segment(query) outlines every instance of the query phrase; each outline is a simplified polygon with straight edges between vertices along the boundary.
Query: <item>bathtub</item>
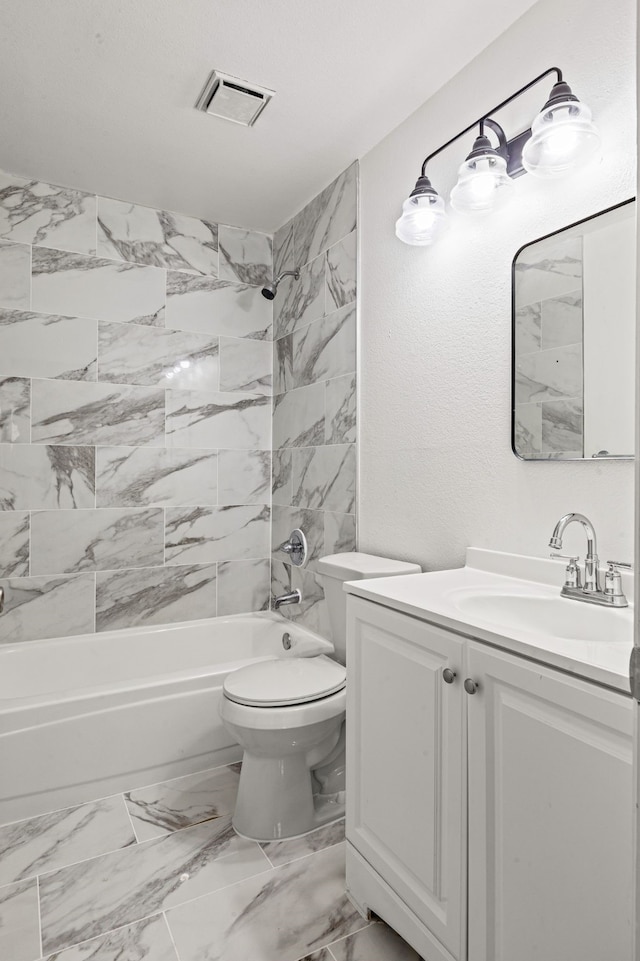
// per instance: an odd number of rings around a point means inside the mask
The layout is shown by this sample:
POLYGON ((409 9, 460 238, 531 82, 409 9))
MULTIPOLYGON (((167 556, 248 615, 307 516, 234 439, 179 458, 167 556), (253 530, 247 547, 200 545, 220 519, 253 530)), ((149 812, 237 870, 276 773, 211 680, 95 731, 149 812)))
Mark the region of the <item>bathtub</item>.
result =
POLYGON ((242 752, 223 726, 217 711, 226 674, 246 664, 275 657, 309 656, 334 650, 330 642, 274 613, 260 613, 30 642, 0 647, 0 824, 239 760, 242 752), (292 647, 286 652, 281 641, 285 631, 291 635, 292 647))

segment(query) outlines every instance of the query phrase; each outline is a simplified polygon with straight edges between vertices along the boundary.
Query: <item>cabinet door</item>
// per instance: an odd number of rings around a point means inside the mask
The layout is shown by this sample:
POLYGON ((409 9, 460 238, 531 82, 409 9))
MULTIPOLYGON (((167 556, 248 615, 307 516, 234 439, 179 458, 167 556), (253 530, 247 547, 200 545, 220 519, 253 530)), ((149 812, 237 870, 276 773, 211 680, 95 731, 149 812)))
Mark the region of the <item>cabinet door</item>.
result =
POLYGON ((475 643, 469 646, 467 669, 480 688, 468 700, 469 805, 469 961, 631 961, 632 876, 632 699, 475 643))
POLYGON ((347 773, 347 836, 352 844, 456 959, 463 957, 463 875, 466 847, 464 791, 462 666, 463 642, 447 632, 371 602, 351 597, 348 602, 347 773), (454 684, 445 683, 442 677, 445 666, 457 672, 454 684))

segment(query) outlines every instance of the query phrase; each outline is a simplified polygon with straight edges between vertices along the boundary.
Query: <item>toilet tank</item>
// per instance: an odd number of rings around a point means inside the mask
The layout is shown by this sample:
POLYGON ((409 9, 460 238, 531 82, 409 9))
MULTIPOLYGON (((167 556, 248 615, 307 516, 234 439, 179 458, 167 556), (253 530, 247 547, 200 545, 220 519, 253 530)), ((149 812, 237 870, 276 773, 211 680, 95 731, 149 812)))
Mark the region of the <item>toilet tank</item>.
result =
POLYGON ((333 641, 336 651, 336 657, 341 663, 345 663, 346 653, 346 610, 347 596, 342 587, 346 581, 420 573, 422 569, 419 565, 359 552, 346 552, 326 556, 319 559, 317 563, 317 571, 320 575, 328 608, 333 641))

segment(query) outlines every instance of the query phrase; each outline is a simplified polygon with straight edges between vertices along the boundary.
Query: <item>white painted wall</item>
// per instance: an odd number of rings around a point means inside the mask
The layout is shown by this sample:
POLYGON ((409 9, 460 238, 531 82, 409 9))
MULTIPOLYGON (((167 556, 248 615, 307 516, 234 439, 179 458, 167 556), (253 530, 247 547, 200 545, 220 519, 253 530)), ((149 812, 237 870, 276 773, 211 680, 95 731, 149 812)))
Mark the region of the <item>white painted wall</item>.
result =
MULTIPOLYGON (((633 547, 633 465, 629 463, 535 463, 518 461, 510 449, 511 261, 520 245, 635 194, 635 3, 625 0, 604 7, 596 0, 542 0, 437 94, 361 160, 361 349, 359 546, 362 550, 417 560, 430 570, 462 564, 467 545, 544 555, 554 522, 567 510, 582 511, 592 518, 599 536, 601 555, 631 558, 633 547), (394 222, 415 180, 423 157, 551 64, 560 66, 579 97, 591 106, 604 140, 604 158, 567 182, 546 183, 522 176, 516 183, 512 205, 484 222, 453 222, 447 236, 434 248, 409 248, 394 237, 394 222)), ((464 154, 464 144, 448 151, 429 169, 435 186, 448 192, 464 154)), ((585 554, 580 532, 565 538, 565 547, 585 554)), ((533 103, 542 105, 550 87, 543 83, 533 103)))

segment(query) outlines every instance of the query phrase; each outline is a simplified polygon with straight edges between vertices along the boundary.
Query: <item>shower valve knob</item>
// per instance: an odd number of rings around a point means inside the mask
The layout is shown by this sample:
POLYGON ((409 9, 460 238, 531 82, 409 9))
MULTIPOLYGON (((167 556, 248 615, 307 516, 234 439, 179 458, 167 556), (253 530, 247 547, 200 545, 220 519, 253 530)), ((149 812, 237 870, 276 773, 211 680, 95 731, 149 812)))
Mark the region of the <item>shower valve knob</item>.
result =
POLYGON ((288 555, 291 564, 297 567, 303 566, 307 559, 308 553, 307 542, 304 534, 301 529, 295 529, 291 534, 288 540, 281 544, 278 549, 288 555))

